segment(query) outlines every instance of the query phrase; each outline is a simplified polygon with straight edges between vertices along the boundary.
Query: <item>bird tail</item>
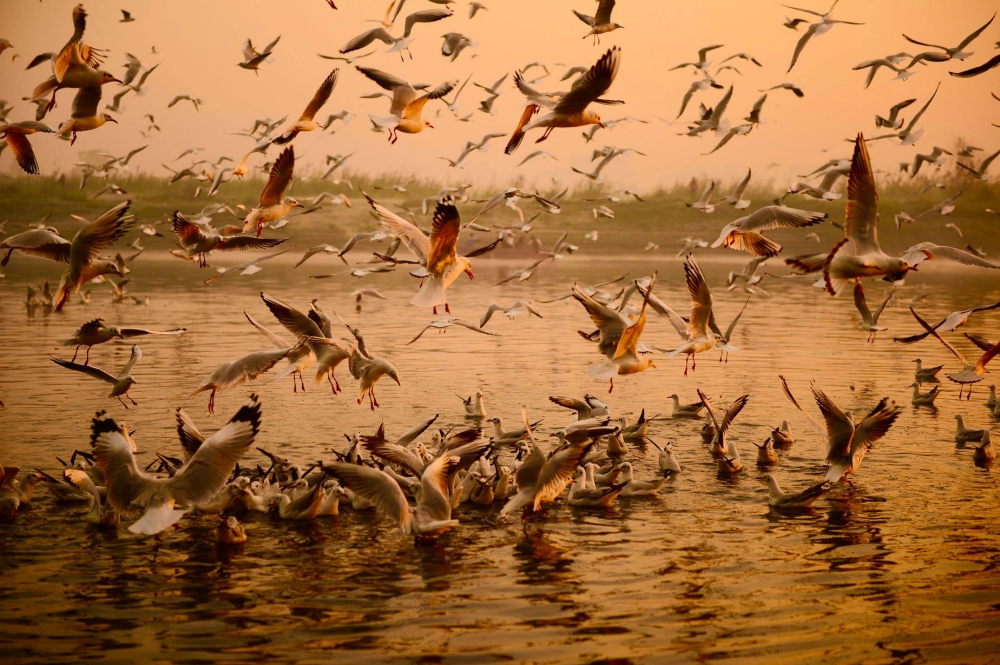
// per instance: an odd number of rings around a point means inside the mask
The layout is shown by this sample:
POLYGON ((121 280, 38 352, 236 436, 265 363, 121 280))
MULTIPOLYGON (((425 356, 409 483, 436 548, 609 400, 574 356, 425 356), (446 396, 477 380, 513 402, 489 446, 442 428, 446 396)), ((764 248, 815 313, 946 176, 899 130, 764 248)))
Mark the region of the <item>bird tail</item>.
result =
POLYGON ((827 255, 823 254, 817 254, 813 255, 803 255, 791 257, 785 259, 785 264, 798 269, 804 273, 812 273, 821 271, 826 261, 827 255))
POLYGON ((446 289, 441 278, 432 274, 425 278, 423 283, 419 291, 410 301, 410 303, 419 307, 435 307, 440 305, 444 305, 447 301, 446 289))
POLYGON ((618 374, 618 366, 612 362, 607 362, 591 365, 588 370, 588 374, 592 379, 603 380, 611 379, 618 374))
POLYGON ((826 289, 832 296, 838 296, 847 285, 848 280, 833 277, 830 271, 833 262, 838 253, 842 250, 849 241, 849 238, 844 238, 833 248, 825 260, 823 267, 823 273, 826 289))
POLYGON ((500 511, 500 515, 507 515, 523 508, 531 504, 533 500, 533 493, 531 492, 521 491, 508 501, 500 511))
POLYGON ((537 113, 540 107, 535 104, 528 104, 525 108, 514 132, 511 136, 505 149, 505 154, 512 154, 520 145, 525 134, 524 127, 530 120, 535 113, 537 113))
POLYGON ((843 477, 847 470, 847 465, 841 462, 833 462, 830 466, 824 479, 824 483, 836 483, 843 477))
POLYGON ((58 82, 55 76, 53 75, 38 85, 34 90, 32 96, 33 99, 42 99, 55 89, 57 88, 58 82))
POLYGON ((133 533, 148 535, 155 535, 177 523, 187 511, 174 509, 174 502, 172 499, 161 504, 149 508, 141 518, 130 526, 128 530, 133 533))

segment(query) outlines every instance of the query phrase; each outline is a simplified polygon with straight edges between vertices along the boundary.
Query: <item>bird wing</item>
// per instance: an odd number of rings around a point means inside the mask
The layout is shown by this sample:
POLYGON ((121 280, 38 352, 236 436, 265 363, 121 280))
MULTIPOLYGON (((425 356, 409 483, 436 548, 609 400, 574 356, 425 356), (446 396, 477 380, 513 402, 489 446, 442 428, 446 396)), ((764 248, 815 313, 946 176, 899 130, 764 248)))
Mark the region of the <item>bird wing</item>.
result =
POLYGON ((495 249, 503 242, 503 238, 498 238, 498 239, 484 246, 471 251, 464 256, 467 258, 473 258, 487 254, 495 249))
MULTIPOLYGON (((415 99, 405 102, 402 109, 402 117, 412 119, 419 118, 423 108, 428 101, 441 98, 448 94, 457 84, 457 80, 453 80, 444 82, 429 92, 415 99)), ((394 113, 395 111, 397 96, 394 96, 393 105, 394 113)))
POLYGON ((851 443, 850 454, 853 456, 857 450, 868 447, 886 434, 901 412, 900 408, 896 405, 888 406, 888 399, 884 397, 856 428, 851 443))
POLYGON ((854 291, 854 299, 855 305, 859 312, 864 322, 869 325, 873 325, 873 319, 872 314, 867 304, 863 288, 860 282, 855 284, 854 291))
POLYGON ((128 377, 135 364, 142 356, 141 347, 133 344, 130 357, 128 361, 121 371, 118 377, 118 380, 128 377))
POLYGON ((177 431, 178 437, 188 459, 195 453, 205 440, 205 436, 200 431, 196 425, 184 409, 179 407, 176 411, 177 431))
POLYGON ((934 92, 924 105, 913 117, 905 128, 903 133, 911 132, 923 114, 927 109, 936 96, 940 86, 940 84, 937 85, 934 92))
POLYGON ((1000 269, 1000 265, 995 264, 964 250, 948 246, 937 245, 929 242, 916 244, 901 255, 909 263, 912 254, 921 253, 928 259, 937 258, 945 258, 962 264, 986 268, 1000 269))
POLYGON ((453 15, 452 9, 430 9, 428 10, 423 10, 411 13, 406 17, 403 38, 405 39, 409 37, 414 27, 417 23, 426 23, 435 22, 449 17, 453 15))
POLYGON ((248 321, 271 342, 274 347, 280 349, 286 349, 290 346, 288 342, 259 323, 255 320, 244 310, 244 314, 248 321))
POLYGON ((432 228, 430 238, 430 249, 427 256, 426 266, 428 271, 434 273, 441 273, 450 265, 455 263, 457 241, 461 228, 461 222, 457 208, 451 200, 446 200, 438 202, 433 218, 432 228))
POLYGON ((725 340, 729 342, 733 333, 739 322, 749 303, 751 298, 749 296, 743 307, 740 311, 732 321, 728 327, 724 336, 725 340))
POLYGON ((279 155, 272 166, 267 183, 262 191, 259 201, 259 207, 265 207, 281 203, 285 191, 292 180, 295 160, 294 147, 290 145, 279 155))
POLYGON ((645 292, 643 302, 639 316, 635 322, 624 330, 619 340, 612 360, 617 360, 627 356, 638 357, 637 347, 647 320, 646 313, 649 301, 649 297, 652 292, 656 274, 654 273, 645 292))
POLYGON ((466 321, 461 319, 454 319, 453 322, 455 325, 459 325, 466 328, 476 332, 488 335, 495 336, 500 336, 499 334, 490 332, 483 329, 482 327, 478 326, 473 322, 466 321))
POLYGON ((193 246, 205 240, 206 236, 199 226, 191 222, 183 215, 179 211, 175 211, 172 220, 172 227, 174 232, 178 237, 182 245, 186 247, 193 246))
POLYGON ((71 276, 78 276, 83 267, 96 259, 98 254, 120 238, 132 227, 135 222, 134 218, 125 216, 131 204, 131 199, 121 203, 108 210, 78 232, 72 242, 70 261, 71 276))
POLYGON ((346 487, 365 500, 375 505, 378 510, 387 514, 407 532, 412 518, 412 512, 405 495, 395 480, 382 471, 353 464, 339 462, 323 465, 322 469, 335 477, 346 487))
POLYGON ((848 186, 848 200, 845 217, 845 235, 852 240, 857 254, 881 251, 877 236, 878 208, 878 197, 870 159, 863 135, 859 134, 856 140, 848 186))
POLYGON ((605 25, 611 23, 611 15, 616 3, 616 0, 600 0, 594 20, 595 25, 605 25))
POLYGON ((554 499, 559 496, 574 476, 579 463, 594 444, 594 439, 589 438, 571 443, 566 447, 552 455, 544 464, 539 473, 535 487, 535 506, 554 499))
POLYGON ((42 229, 34 229, 9 237, 5 242, 0 243, 0 247, 7 248, 15 248, 20 252, 32 257, 52 260, 65 263, 69 261, 71 248, 71 242, 59 235, 50 231, 42 229))
POLYGON ((407 82, 396 76, 376 69, 356 66, 356 69, 365 76, 376 83, 385 90, 392 91, 398 87, 411 87, 407 82))
POLYGON ((994 346, 992 342, 982 336, 967 332, 963 335, 983 351, 988 351, 994 346))
POLYGON ((379 217, 383 226, 390 232, 397 236, 410 251, 422 262, 426 263, 431 252, 431 241, 421 230, 411 223, 403 219, 375 200, 362 191, 363 195, 379 217))
POLYGON ((595 20, 593 16, 586 15, 576 10, 572 10, 574 15, 583 22, 592 28, 595 24, 595 20))
POLYGON ((96 367, 88 365, 84 365, 60 359, 52 359, 54 363, 68 369, 80 372, 111 384, 117 383, 115 377, 104 371, 96 367))
POLYGON ((340 53, 345 54, 363 48, 376 40, 378 40, 386 44, 392 44, 397 40, 383 27, 379 27, 364 32, 351 39, 345 46, 341 48, 340 53))
POLYGON ((89 118, 97 115, 97 110, 102 94, 102 86, 88 87, 80 88, 74 98, 72 105, 71 118, 89 118))
POLYGON ((1000 154, 1000 149, 998 151, 985 158, 981 164, 978 170, 979 174, 985 174, 986 171, 992 163, 1000 154))
POLYGON ((621 315, 608 307, 598 302, 574 285, 572 294, 574 298, 584 306, 594 323, 600 331, 599 351, 611 359, 617 351, 622 336, 626 329, 630 326, 630 322, 621 315))
POLYGON ((308 316, 296 309, 278 300, 267 296, 261 291, 260 296, 271 312, 280 323, 300 341, 312 337, 325 337, 318 325, 308 316))
POLYGON ((809 40, 815 35, 818 28, 823 23, 812 23, 797 43, 792 58, 791 63, 786 73, 791 71, 809 40))
POLYGON ((373 455, 405 469, 416 477, 420 477, 425 468, 424 462, 417 454, 401 445, 386 441, 384 434, 384 427, 380 426, 375 436, 364 435, 360 437, 362 446, 373 455))
POLYGON ((960 51, 970 44, 975 39, 988 27, 989 27, 996 17, 996 13, 994 13, 990 20, 980 27, 971 33, 961 42, 955 47, 954 51, 960 51))
POLYGON ((960 78, 967 78, 977 76, 986 72, 1000 65, 1000 55, 996 55, 982 65, 958 72, 948 72, 953 76, 960 78))
POLYGON ((976 364, 975 371, 976 375, 983 376, 985 373, 985 367, 990 361, 1000 350, 1000 342, 999 342, 991 347, 985 350, 985 352, 979 359, 976 364))
POLYGON ((106 500, 116 511, 123 512, 135 501, 148 491, 155 487, 155 481, 144 474, 137 466, 134 459, 131 445, 121 432, 119 424, 112 418, 99 411, 92 422, 90 443, 94 453, 95 461, 104 474, 106 486, 106 500))
POLYGON ((952 352, 963 366, 970 364, 957 349, 944 339, 940 335, 935 328, 930 326, 926 321, 919 316, 911 306, 909 309, 916 320, 927 332, 939 340, 946 348, 952 352))
MULTIPOLYGON (((875 312, 873 316, 873 322, 877 324, 880 318, 882 313, 894 294, 895 288, 891 289, 884 299, 875 312)), ((860 287, 860 282, 858 284, 860 287)))
POLYGON ((694 258, 690 257, 685 263, 686 282, 691 300, 691 315, 688 323, 687 334, 689 339, 694 339, 698 337, 707 336, 709 331, 709 320, 712 316, 712 298, 710 289, 700 268, 694 258))
POLYGON ((587 73, 577 79, 574 83, 571 90, 560 100, 553 110, 556 114, 565 115, 580 113, 592 102, 606 93, 615 79, 621 60, 621 51, 617 46, 607 51, 587 73))
POLYGON ((420 485, 421 489, 417 508, 424 514, 436 521, 442 521, 451 519, 451 503, 449 498, 451 485, 450 478, 462 462, 459 457, 443 456, 437 458, 428 465, 421 476, 420 485))
POLYGON ((396 440, 396 444, 402 446, 408 446, 429 428, 438 419, 438 414, 420 423, 409 430, 396 440))
POLYGON ((221 236, 218 244, 214 247, 214 251, 244 251, 262 249, 274 247, 282 243, 287 239, 258 238, 253 236, 248 236, 237 235, 233 236, 221 236))
POLYGON ((744 222, 740 226, 741 231, 760 231, 778 228, 803 228, 817 224, 828 218, 829 214, 791 208, 789 207, 772 205, 763 207, 746 217, 744 222))
POLYGON ((851 454, 851 444, 855 432, 855 428, 851 421, 823 391, 813 385, 811 390, 826 424, 828 442, 828 461, 832 462, 837 457, 851 454))
POLYGON ((242 406, 228 423, 203 442, 183 467, 171 478, 163 484, 176 502, 183 505, 200 505, 210 502, 224 486, 238 462, 253 443, 260 427, 261 406, 256 395, 251 395, 249 404, 242 406))
POLYGON ((208 379, 193 394, 214 388, 221 391, 239 384, 245 381, 255 379, 288 355, 290 349, 276 349, 278 350, 261 351, 252 353, 232 362, 223 365, 216 369, 208 379))
POLYGON ((782 384, 782 388, 785 395, 792 403, 795 407, 801 411, 812 425, 819 431, 823 431, 823 429, 820 425, 800 404, 792 394, 786 380, 783 376, 779 375, 782 384))
POLYGON ((302 120, 312 120, 329 98, 338 81, 339 68, 335 68, 324 80, 315 93, 300 118, 302 120))

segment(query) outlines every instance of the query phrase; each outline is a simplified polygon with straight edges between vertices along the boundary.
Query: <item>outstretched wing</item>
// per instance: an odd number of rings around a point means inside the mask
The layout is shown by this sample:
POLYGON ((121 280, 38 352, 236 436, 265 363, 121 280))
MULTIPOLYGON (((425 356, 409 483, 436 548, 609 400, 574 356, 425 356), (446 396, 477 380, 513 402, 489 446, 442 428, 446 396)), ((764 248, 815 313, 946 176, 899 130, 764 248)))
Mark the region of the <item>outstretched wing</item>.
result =
POLYGON ((568 115, 579 113, 585 110, 588 105, 608 91, 616 76, 621 60, 621 50, 616 46, 606 52, 588 72, 576 80, 572 88, 560 101, 554 109, 555 114, 568 115))

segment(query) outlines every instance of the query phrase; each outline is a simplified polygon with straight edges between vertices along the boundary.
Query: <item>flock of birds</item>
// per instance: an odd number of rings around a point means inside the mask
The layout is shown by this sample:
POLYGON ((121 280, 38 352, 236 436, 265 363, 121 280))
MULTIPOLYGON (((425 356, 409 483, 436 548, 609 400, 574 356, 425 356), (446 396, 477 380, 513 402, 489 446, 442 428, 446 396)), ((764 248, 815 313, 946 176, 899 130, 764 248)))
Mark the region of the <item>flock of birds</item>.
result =
MULTIPOLYGON (((661 446, 648 436, 652 421, 644 413, 632 424, 625 415, 615 416, 603 400, 553 396, 552 402, 575 413, 575 419, 549 435, 556 440, 547 452, 524 406, 520 423, 508 430, 502 419, 489 416, 482 391, 462 399, 470 428, 431 431, 437 415, 392 440, 383 425, 372 435, 349 435, 346 451, 332 450, 335 460, 303 463, 257 447, 269 465, 240 466, 255 442, 264 410, 254 393, 225 426, 207 436, 182 408, 176 412, 181 457, 164 454, 142 467, 127 426, 102 410, 92 419, 90 449, 73 453, 60 479, 40 471, 19 478, 19 468, 0 468, 0 514, 14 514, 43 482, 60 501, 89 503, 88 519, 105 526, 117 527, 119 520, 139 515, 127 528, 135 534, 159 535, 189 513, 222 514, 217 537, 226 544, 247 540, 237 515, 268 511, 286 520, 337 514, 342 500, 355 510, 375 509, 389 517, 404 533, 431 538, 457 525, 462 504, 502 504, 501 514, 541 512, 565 495, 569 506, 605 507, 620 498, 654 497, 669 476, 682 472, 671 443, 661 446), (649 444, 657 449, 659 473, 651 478, 638 478, 628 456, 649 444)), ((785 196, 800 195, 830 201, 839 178, 848 178, 844 237, 826 251, 783 260, 791 269, 835 296, 850 288, 869 342, 886 329, 878 321, 893 292, 872 312, 867 304, 862 280, 878 278, 899 285, 919 264, 938 257, 985 269, 1000 269, 971 245, 964 249, 921 241, 898 255, 887 254, 878 243, 879 207, 875 173, 864 137, 858 133, 850 159, 833 159, 807 177, 822 176, 822 183, 795 182, 783 197, 724 225, 712 246, 748 253, 752 258, 741 273, 729 273, 727 289, 742 288, 749 298, 724 332, 717 323, 711 289, 692 252, 709 244, 689 237, 681 253, 690 309, 679 313, 655 293, 657 274, 629 281, 623 277, 587 287, 576 284, 564 298, 575 298, 592 322, 579 336, 593 344, 602 359, 587 372, 595 380, 608 381, 656 368, 655 358, 685 355, 684 375, 696 371, 698 356, 719 350, 720 358, 740 349, 732 341, 739 319, 755 295, 765 295, 758 270, 783 247, 764 233, 773 229, 804 229, 826 222, 829 214, 784 206, 785 196), (641 340, 649 317, 666 318, 681 339, 665 349, 641 340)), ((464 274, 473 279, 473 260, 531 231, 518 202, 536 202, 541 212, 559 213, 561 199, 513 186, 484 201, 472 219, 462 221, 458 206, 469 202, 469 186, 445 189, 423 202, 423 214, 433 214, 429 232, 362 191, 379 227, 356 235, 340 249, 326 244, 308 250, 296 268, 317 254, 337 255, 354 277, 395 271, 400 265, 420 282, 411 304, 440 316, 427 324, 408 344, 416 343, 427 330, 459 327, 490 336, 486 326, 496 313, 542 319, 545 301, 492 303, 478 321, 453 317, 447 293, 464 274), (497 239, 471 251, 459 251, 463 232, 493 233, 484 218, 499 208, 513 208, 522 222, 512 227, 497 226, 497 239), (374 260, 348 265, 347 256, 359 243, 381 243, 374 260)), ((323 202, 352 205, 348 196, 323 194, 311 202, 285 196, 294 178, 296 141, 350 115, 333 113, 325 123, 316 120, 338 84, 339 69, 333 69, 295 122, 259 120, 249 133, 256 145, 236 166, 172 174, 211 182, 209 196, 228 180, 249 174, 249 159, 278 145, 278 157, 266 165, 268 178, 256 205, 238 214, 226 205, 196 216, 174 212, 169 220, 179 246, 172 253, 205 269, 211 253, 274 249, 289 238, 263 237, 265 229, 282 229, 296 208, 316 209, 323 202), (225 208, 239 218, 222 229, 211 225, 211 215, 225 208)), ((368 348, 360 329, 313 300, 305 312, 261 291, 261 302, 293 339, 288 342, 246 313, 245 317, 268 340, 269 347, 218 366, 191 394, 209 392, 208 413, 214 413, 216 395, 261 376, 284 361, 276 378, 292 375, 294 391, 305 390, 304 372, 336 394, 342 390, 334 371, 344 361, 359 386, 357 403, 379 408, 376 387, 383 376, 401 384, 398 370, 376 350, 368 348)), ((99 68, 107 52, 85 44, 86 17, 82 4, 71 12, 74 32, 59 53, 39 55, 28 67, 50 62, 53 74, 31 93, 38 100, 37 120, 0 124, 0 134, 26 174, 39 173, 29 135, 57 132, 73 141, 78 134, 117 120, 98 111, 103 85, 117 83, 137 93, 156 67, 145 68, 134 55, 122 80, 99 68), (57 131, 42 122, 61 88, 77 89, 70 118, 57 131)), ((5 267, 15 253, 62 264, 66 267, 54 295, 46 283, 38 294, 29 286, 27 310, 64 311, 84 285, 127 275, 136 255, 103 255, 130 231, 159 236, 154 224, 139 224, 127 199, 89 221, 70 239, 44 223, 0 241, 5 267)), ((778 511, 807 508, 837 483, 857 472, 870 448, 889 432, 903 410, 886 397, 877 402, 862 419, 842 410, 815 384, 809 389, 825 424, 820 424, 794 396, 783 377, 784 394, 815 428, 826 434, 828 473, 809 488, 785 493, 770 472, 768 504, 778 511)), ((623 63, 623 49, 610 47, 589 67, 574 67, 562 79, 575 77, 568 92, 540 92, 526 74, 543 63, 531 63, 514 74, 513 83, 527 101, 504 153, 512 154, 534 129, 541 143, 556 129, 589 127, 592 133, 612 124, 601 119, 594 106, 623 104, 608 94, 623 63)), ((434 126, 422 117, 426 104, 439 100, 458 117, 457 97, 465 86, 449 81, 420 87, 379 69, 356 67, 390 98, 389 116, 371 117, 373 129, 394 142, 434 126)), ((135 344, 128 362, 116 375, 90 364, 91 348, 119 339, 182 335, 186 330, 111 326, 99 318, 84 323, 63 343, 74 348, 73 359, 53 363, 111 386, 109 395, 128 410, 142 348, 135 344)), ((744 469, 730 429, 750 395, 717 405, 699 390, 699 401, 682 405, 676 393, 671 418, 704 419, 700 435, 722 476, 739 474, 744 469)), ((933 326, 911 306, 919 332, 895 342, 913 344, 933 336, 956 356, 960 368, 943 374, 959 386, 959 399, 984 377, 1000 343, 965 334, 983 353, 971 362, 945 338, 975 313, 1000 308, 1000 301, 951 313, 933 326)), ((405 61, 418 25, 452 18, 454 0, 430 0, 441 7, 411 12, 400 37, 393 33, 405 0, 393 0, 379 26, 352 38, 336 57, 348 63, 371 54, 351 55, 377 41, 405 61)), ((781 88, 801 97, 801 88, 782 82, 768 90, 736 128, 724 116, 733 93, 732 85, 713 109, 702 105, 686 136, 710 132, 722 137, 716 150, 759 124, 766 93, 781 88)), ((965 49, 993 20, 953 48, 912 42, 935 50, 897 54, 858 66, 869 70, 869 85, 880 67, 912 75, 916 65, 966 59, 965 49)), ((696 93, 721 86, 715 78, 741 61, 762 66, 754 56, 740 52, 726 58, 710 73, 709 54, 722 45, 704 47, 696 60, 671 69, 692 68, 698 78, 683 99, 680 117, 696 93)), ((790 72, 811 41, 838 24, 857 25, 826 13, 793 8, 816 19, 787 19, 789 29, 807 26, 792 55, 790 72)), ((912 146, 923 132, 915 127, 934 94, 907 125, 899 114, 916 100, 903 101, 875 123, 891 132, 868 140, 895 139, 912 146)), ((535 246, 541 257, 498 282, 526 281, 545 262, 565 259, 579 249, 564 233, 550 249, 535 246)), ((576 12, 594 42, 623 27, 612 20, 615 0, 599 0, 594 16, 576 12)), ((987 466, 994 458, 990 430, 969 430, 957 415, 956 443, 975 447, 974 461, 987 466)), ((756 448, 758 465, 769 468, 795 440, 786 421, 756 448)), ((931 405, 939 394, 937 375, 944 367, 925 367, 916 359, 913 405, 931 405)), ((594 150, 592 172, 573 171, 600 183, 601 172, 615 158, 640 152, 616 147, 594 150)), ((248 39, 243 47, 243 69, 259 72, 277 48, 280 37, 258 51, 248 39)), ((452 61, 476 42, 461 33, 446 33, 441 53, 452 61)), ((205 281, 210 283, 231 272, 254 274, 260 263, 289 250, 260 256, 236 267, 221 269, 205 281)), ((752 202, 745 197, 751 173, 720 204, 747 211, 752 202)), ((904 169, 915 177, 925 163, 940 164, 946 149, 919 156, 904 169)), ((142 148, 86 172, 107 174, 126 165, 142 148)), ((506 76, 489 86, 476 84, 491 96, 480 107, 489 114, 506 76)), ((712 214, 713 181, 691 208, 712 214)), ((501 134, 470 142, 454 166, 501 134)), ((980 180, 1000 150, 977 167, 959 165, 980 180)), ((971 77, 1000 64, 999 58, 954 76, 971 77)), ((385 299, 375 288, 358 289, 351 295, 385 299)), ((469 19, 490 8, 482 3, 469 3, 469 19)), ((349 156, 334 156, 328 176, 342 166, 349 156)), ((943 215, 954 209, 954 199, 934 207, 943 215)), ((113 284, 118 302, 125 298, 124 281, 113 284)), ((614 217, 606 205, 594 208, 594 216, 614 217)), ((988 405, 1000 417, 992 385, 988 405)), ((181 94, 170 104, 202 100, 181 94)), ((902 213, 896 225, 921 218, 902 213)), ((553 158, 542 150, 524 158, 553 158)))

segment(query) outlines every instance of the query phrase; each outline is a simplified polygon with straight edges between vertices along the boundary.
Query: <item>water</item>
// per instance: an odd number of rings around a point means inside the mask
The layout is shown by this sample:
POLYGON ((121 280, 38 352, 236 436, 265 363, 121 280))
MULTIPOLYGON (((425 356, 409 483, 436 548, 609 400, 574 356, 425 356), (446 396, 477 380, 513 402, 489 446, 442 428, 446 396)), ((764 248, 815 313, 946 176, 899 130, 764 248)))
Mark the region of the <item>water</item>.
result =
MULTIPOLYGON (((617 381, 612 395, 584 371, 601 357, 574 332, 591 328, 584 310, 571 299, 539 307, 545 319, 495 317, 488 326, 500 339, 456 329, 405 345, 432 316, 404 304, 417 285, 406 275, 312 281, 300 275, 331 271, 317 259, 292 273, 291 263, 275 263, 254 277, 229 276, 207 288, 199 284, 209 273, 167 258, 150 258, 128 286, 151 304, 113 306, 99 285, 90 306, 75 305, 63 315, 27 315, 19 297, 26 278, 48 274, 45 263, 14 257, 0 302, 0 462, 57 472, 55 458, 88 446, 88 420, 101 408, 126 421, 147 461, 155 449, 177 455, 172 409, 182 405, 209 431, 223 424, 253 389, 265 404, 259 445, 308 464, 345 445, 343 434, 372 431, 384 418, 390 437, 437 412, 442 426, 466 425, 459 398, 482 386, 489 411, 515 424, 524 403, 547 431, 568 423, 568 413, 547 402, 548 395, 600 394, 616 412, 670 413, 669 394, 691 403, 699 386, 718 402, 749 393, 750 401, 731 431, 747 463, 742 475, 722 481, 699 436, 700 421, 659 419, 650 432, 658 442, 672 441, 684 469, 653 499, 620 501, 607 511, 554 506, 526 523, 468 503, 458 511, 459 527, 432 542, 416 545, 385 519, 344 507, 340 516, 303 524, 247 515, 248 544, 224 549, 214 544, 215 517, 185 518, 183 528, 157 540, 98 530, 83 521, 84 507, 57 505, 43 487, 17 518, 0 521, 0 641, 6 659, 21 661, 236 661, 591 662, 609 658, 648 662, 736 659, 742 662, 982 662, 994 657, 1000 642, 1000 548, 996 474, 973 466, 971 448, 955 448, 953 415, 963 413, 970 428, 991 425, 983 382, 968 403, 946 382, 936 412, 909 406, 914 356, 953 369, 956 361, 931 339, 911 348, 891 343, 891 335, 917 332, 907 306, 923 281, 930 297, 917 307, 932 321, 955 309, 1000 299, 1000 284, 982 272, 929 268, 912 277, 882 319, 891 330, 867 345, 849 296, 836 300, 793 280, 764 280, 772 298, 754 297, 734 338, 742 350, 720 365, 716 353, 701 356, 696 372, 684 378, 681 358, 659 360, 657 369, 617 381), (305 310, 313 297, 362 328, 369 346, 396 364, 403 384, 379 383, 380 411, 361 406, 345 365, 337 372, 345 392, 334 398, 325 384, 294 395, 290 381, 271 376, 218 396, 216 417, 206 415, 206 395, 187 396, 217 365, 268 345, 243 318, 242 311, 285 335, 258 297, 259 289, 305 310), (866 412, 885 394, 905 407, 901 419, 869 455, 850 486, 839 487, 802 515, 769 512, 753 449, 781 419, 789 418, 796 441, 774 470, 786 489, 804 487, 823 475, 824 440, 780 394, 779 372, 809 408, 808 381, 814 378, 844 409, 866 412), (190 329, 181 337, 138 339, 145 353, 135 370, 137 408, 126 411, 95 382, 57 367, 47 358, 72 355, 57 343, 83 321, 101 316, 110 324, 190 329), (355 306, 347 294, 358 285, 378 287, 389 299, 355 306)), ((685 302, 680 262, 633 261, 570 259, 545 268, 528 283, 486 288, 525 260, 479 260, 473 284, 463 277, 453 292, 453 311, 476 320, 490 303, 565 295, 570 285, 659 269, 658 294, 677 307, 685 302)), ((730 264, 705 262, 723 329, 746 298, 723 288, 730 264)), ((94 348, 91 363, 116 373, 129 355, 128 343, 94 348)), ((679 340, 666 320, 651 319, 643 340, 669 347, 679 340)), ((657 463, 652 448, 629 455, 639 477, 652 477, 657 463)), ((965 328, 996 339, 1000 315, 988 312, 965 328)), ((883 296, 881 282, 867 288, 870 303, 883 296)), ((970 357, 972 346, 954 334, 951 339, 970 357)))

